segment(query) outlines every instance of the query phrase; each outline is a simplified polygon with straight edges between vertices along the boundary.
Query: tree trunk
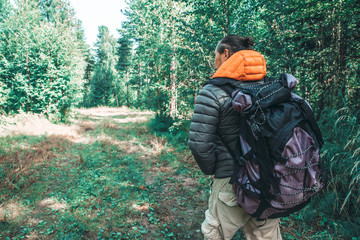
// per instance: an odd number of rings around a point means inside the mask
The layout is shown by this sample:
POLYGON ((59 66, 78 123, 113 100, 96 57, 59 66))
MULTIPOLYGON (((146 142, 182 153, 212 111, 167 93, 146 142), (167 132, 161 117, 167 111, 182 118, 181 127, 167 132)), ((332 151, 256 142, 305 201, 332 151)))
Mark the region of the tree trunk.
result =
POLYGON ((140 97, 141 93, 141 84, 142 82, 141 79, 142 81, 141 77, 142 79, 141 72, 141 63, 139 63, 138 66, 139 73, 138 76, 139 74, 138 86, 138 90, 137 94, 138 100, 137 98, 138 104, 139 106, 141 99, 141 95, 140 97))
POLYGON ((130 107, 129 94, 129 73, 128 66, 126 66, 126 87, 127 97, 126 95, 127 106, 130 107))
POLYGON ((171 82, 170 89, 171 98, 170 101, 170 114, 171 118, 175 119, 177 116, 177 75, 177 71, 175 53, 172 58, 170 69, 171 74, 170 75, 171 82))
POLYGON ((159 115, 161 118, 163 115, 162 108, 160 98, 160 89, 158 88, 156 88, 156 97, 158 105, 159 115))

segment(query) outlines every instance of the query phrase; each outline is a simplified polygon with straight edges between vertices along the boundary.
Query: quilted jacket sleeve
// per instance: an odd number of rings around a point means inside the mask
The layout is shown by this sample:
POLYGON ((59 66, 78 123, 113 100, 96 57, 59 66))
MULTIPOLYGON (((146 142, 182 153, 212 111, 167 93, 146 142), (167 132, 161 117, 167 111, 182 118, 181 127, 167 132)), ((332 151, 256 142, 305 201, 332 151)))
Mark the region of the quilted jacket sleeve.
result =
POLYGON ((196 102, 194 110, 194 113, 190 127, 189 136, 189 146, 196 161, 200 168, 205 174, 209 175, 213 175, 215 171, 216 155, 216 140, 218 137, 216 132, 219 121, 220 109, 220 104, 218 100, 211 90, 211 85, 206 85, 199 93, 198 97, 196 98, 196 102))

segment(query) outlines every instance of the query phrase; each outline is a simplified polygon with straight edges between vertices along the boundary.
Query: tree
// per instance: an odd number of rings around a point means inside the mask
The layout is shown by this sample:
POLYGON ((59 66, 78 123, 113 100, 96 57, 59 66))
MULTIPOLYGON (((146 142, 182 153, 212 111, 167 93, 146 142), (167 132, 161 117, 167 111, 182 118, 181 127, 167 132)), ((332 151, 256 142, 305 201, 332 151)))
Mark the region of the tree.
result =
MULTIPOLYGON (((117 42, 118 44, 117 53, 116 53, 118 57, 118 61, 116 65, 116 68, 120 76, 119 80, 120 79, 122 79, 122 81, 120 80, 118 86, 122 83, 126 85, 126 104, 129 108, 130 104, 130 91, 129 87, 130 83, 130 71, 129 67, 131 66, 132 48, 132 42, 130 38, 126 33, 122 33, 120 30, 119 32, 121 35, 117 42)), ((115 91, 120 92, 120 88, 115 91)))
POLYGON ((89 45, 88 47, 85 51, 85 59, 86 65, 84 75, 84 88, 82 106, 88 107, 91 106, 91 100, 92 102, 91 95, 91 83, 93 75, 94 68, 95 62, 95 55, 89 45))
POLYGON ((355 26, 360 24, 360 19, 354 11, 359 11, 359 4, 355 1, 317 1, 313 0, 303 1, 295 1, 289 0, 284 2, 255 1, 264 8, 259 13, 266 31, 262 38, 267 40, 262 42, 260 49, 269 58, 268 65, 272 72, 288 71, 295 73, 300 80, 301 95, 309 100, 315 106, 315 110, 318 116, 327 107, 333 108, 350 107, 354 113, 359 110, 359 101, 355 102, 358 98, 359 94, 356 80, 359 75, 359 69, 352 68, 358 63, 358 53, 357 48, 359 44, 355 37, 358 32, 355 26))
POLYGON ((43 18, 43 13, 39 7, 38 2, 34 0, 18 0, 17 7, 11 15, 1 23, 0 48, 0 78, 8 93, 7 99, 0 107, 7 112, 17 112, 20 108, 27 112, 31 111, 54 117, 56 119, 63 120, 71 106, 79 102, 82 95, 82 78, 84 67, 83 53, 80 46, 83 40, 79 40, 77 37, 78 28, 76 28, 70 6, 65 2, 61 0, 54 0, 52 5, 55 22, 51 23, 43 18))
POLYGON ((0 22, 2 22, 11 14, 12 8, 11 4, 9 0, 0 0, 0 22))
POLYGON ((96 45, 96 55, 94 69, 94 74, 91 83, 91 97, 93 106, 104 105, 119 105, 116 91, 114 91, 117 77, 117 73, 115 67, 117 61, 116 52, 117 45, 116 40, 110 33, 106 26, 100 26, 97 40, 96 45))

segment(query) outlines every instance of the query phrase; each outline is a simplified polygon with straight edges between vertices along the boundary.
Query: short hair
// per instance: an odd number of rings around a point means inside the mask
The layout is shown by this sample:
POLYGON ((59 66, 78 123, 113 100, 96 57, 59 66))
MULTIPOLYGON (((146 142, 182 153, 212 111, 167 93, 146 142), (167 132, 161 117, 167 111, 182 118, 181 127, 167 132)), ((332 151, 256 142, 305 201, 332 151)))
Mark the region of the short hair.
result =
POLYGON ((254 45, 254 42, 252 38, 248 36, 244 38, 237 35, 228 35, 221 40, 216 48, 217 52, 222 53, 226 50, 227 48, 230 53, 230 55, 242 50, 252 50, 252 46, 254 45))

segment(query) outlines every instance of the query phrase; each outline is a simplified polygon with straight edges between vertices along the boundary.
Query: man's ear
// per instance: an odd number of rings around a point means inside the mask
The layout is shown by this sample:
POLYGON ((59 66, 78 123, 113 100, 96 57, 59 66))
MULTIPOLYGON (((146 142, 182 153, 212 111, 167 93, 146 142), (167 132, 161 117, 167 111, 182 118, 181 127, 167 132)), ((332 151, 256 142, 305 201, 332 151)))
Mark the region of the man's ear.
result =
POLYGON ((224 53, 225 60, 227 60, 230 56, 228 49, 226 49, 225 48, 224 53))

